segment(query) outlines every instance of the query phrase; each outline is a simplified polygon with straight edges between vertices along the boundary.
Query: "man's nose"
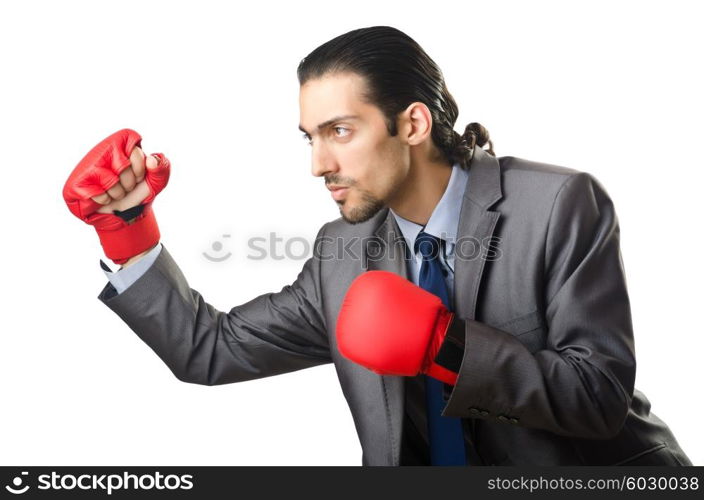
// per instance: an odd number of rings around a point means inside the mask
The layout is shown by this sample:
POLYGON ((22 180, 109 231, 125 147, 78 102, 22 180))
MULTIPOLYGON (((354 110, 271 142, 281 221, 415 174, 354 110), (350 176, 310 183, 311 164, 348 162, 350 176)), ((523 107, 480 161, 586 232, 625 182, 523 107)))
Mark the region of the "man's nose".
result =
POLYGON ((335 159, 323 146, 313 145, 312 160, 311 172, 313 176, 320 177, 338 170, 337 164, 335 159))

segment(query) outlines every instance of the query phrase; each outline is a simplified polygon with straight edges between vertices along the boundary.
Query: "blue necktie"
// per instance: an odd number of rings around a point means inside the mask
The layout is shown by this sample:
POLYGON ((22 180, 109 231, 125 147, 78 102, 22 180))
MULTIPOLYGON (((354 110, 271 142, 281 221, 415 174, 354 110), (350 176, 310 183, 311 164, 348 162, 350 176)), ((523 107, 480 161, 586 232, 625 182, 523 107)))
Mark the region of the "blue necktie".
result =
MULTIPOLYGON (((431 465, 466 465, 465 447, 461 419, 454 417, 446 417, 441 415, 445 402, 443 395, 443 382, 429 376, 425 375, 426 404, 431 460, 431 465)), ((442 266, 439 260, 439 252, 442 251, 440 239, 425 232, 421 231, 416 238, 414 245, 415 252, 420 251, 423 259, 421 266, 418 286, 438 296, 447 308, 451 309, 442 266)))

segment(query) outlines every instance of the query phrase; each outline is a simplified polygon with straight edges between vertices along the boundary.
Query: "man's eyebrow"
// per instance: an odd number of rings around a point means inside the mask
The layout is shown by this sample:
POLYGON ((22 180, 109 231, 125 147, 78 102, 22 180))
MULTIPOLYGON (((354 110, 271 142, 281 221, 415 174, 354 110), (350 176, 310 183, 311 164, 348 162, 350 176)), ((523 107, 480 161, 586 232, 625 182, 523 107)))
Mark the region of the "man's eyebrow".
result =
MULTIPOLYGON (((337 116, 322 123, 317 126, 317 130, 319 131, 327 127, 333 123, 339 121, 353 119, 357 119, 360 117, 357 115, 340 115, 342 116, 337 116)), ((299 130, 309 135, 310 135, 299 123, 299 130)))

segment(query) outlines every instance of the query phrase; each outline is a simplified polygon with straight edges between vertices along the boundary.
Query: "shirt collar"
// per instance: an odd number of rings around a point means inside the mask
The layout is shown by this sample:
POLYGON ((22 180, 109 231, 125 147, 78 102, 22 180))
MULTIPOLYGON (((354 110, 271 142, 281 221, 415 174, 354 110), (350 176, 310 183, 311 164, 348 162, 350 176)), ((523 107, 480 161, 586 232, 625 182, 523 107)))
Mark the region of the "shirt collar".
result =
POLYGON ((403 218, 390 209, 410 249, 413 249, 415 240, 420 231, 423 230, 427 233, 445 240, 447 253, 451 253, 454 249, 462 204, 462 199, 464 194, 469 173, 457 164, 452 167, 450 179, 447 187, 440 200, 434 209, 425 227, 403 218))

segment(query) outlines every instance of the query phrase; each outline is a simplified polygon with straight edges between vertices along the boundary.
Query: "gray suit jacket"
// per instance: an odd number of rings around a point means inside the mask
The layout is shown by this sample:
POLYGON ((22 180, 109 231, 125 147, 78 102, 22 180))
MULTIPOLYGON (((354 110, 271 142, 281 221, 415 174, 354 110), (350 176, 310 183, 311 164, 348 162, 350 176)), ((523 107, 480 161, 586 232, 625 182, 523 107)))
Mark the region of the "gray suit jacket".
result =
MULTIPOLYGON (((455 263, 454 311, 464 320, 465 342, 458 382, 451 391, 443 415, 462 417, 466 436, 472 447, 472 465, 691 464, 667 426, 650 411, 650 403, 634 386, 636 365, 628 295, 619 248, 619 226, 612 202, 599 182, 587 173, 512 157, 496 158, 476 147, 460 217, 455 263)), ((121 295, 108 283, 99 296, 166 364, 180 381, 206 385, 233 383, 284 373, 333 362, 363 449, 362 465, 404 465, 401 450, 404 438, 404 377, 379 375, 340 356, 335 338, 336 316, 351 280, 366 270, 385 269, 406 277, 406 245, 391 213, 386 208, 365 223, 351 225, 340 219, 325 224, 317 235, 315 251, 293 283, 224 312, 214 309, 187 281, 165 247, 152 267, 121 295)))

